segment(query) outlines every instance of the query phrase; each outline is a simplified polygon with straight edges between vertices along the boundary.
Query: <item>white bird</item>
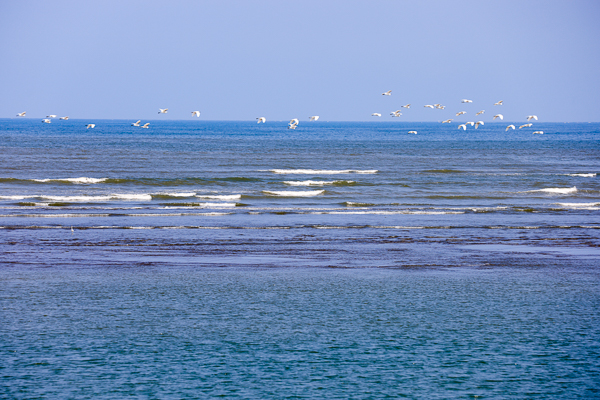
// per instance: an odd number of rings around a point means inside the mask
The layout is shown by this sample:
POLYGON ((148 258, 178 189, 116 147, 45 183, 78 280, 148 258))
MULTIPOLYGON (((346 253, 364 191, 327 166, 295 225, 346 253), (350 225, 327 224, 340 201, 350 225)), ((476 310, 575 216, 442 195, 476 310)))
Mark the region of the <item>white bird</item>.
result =
POLYGON ((200 111, 193 111, 191 112, 193 116, 200 117, 200 111))
POLYGON ((46 118, 55 118, 58 116, 56 115, 50 115, 46 116, 46 118))
POLYGON ((436 108, 439 109, 443 109, 441 110, 445 109, 445 106, 441 105, 437 105, 436 108))
POLYGON ((157 113, 166 113, 168 112, 168 108, 164 109, 159 109, 159 112, 157 113))
POLYGON ((379 113, 375 113, 371 114, 371 116, 381 117, 381 114, 379 113))
POLYGON ((403 114, 398 110, 396 111, 392 112, 389 114, 393 116, 391 117, 399 117, 403 114))
POLYGON ((400 107, 403 108, 408 108, 406 109, 410 108, 411 104, 407 104, 400 107))
POLYGON ((456 116, 460 116, 461 115, 466 114, 466 111, 462 111, 457 113, 456 112, 456 116))
POLYGON ((319 118, 319 116, 311 116, 309 120, 312 121, 317 121, 319 118))
POLYGON ((452 119, 448 119, 441 122, 444 123, 449 123, 454 120, 452 119))
POLYGON ((466 130, 467 126, 466 128, 466 124, 460 124, 458 127, 458 129, 462 129, 461 128, 464 130, 466 130))
POLYGON ((390 96, 392 91, 390 89, 389 91, 382 93, 382 95, 390 96))
POLYGON ((496 114, 493 118, 494 121, 496 118, 501 118, 499 119, 503 120, 503 115, 501 114, 496 114))
POLYGON ((510 125, 508 126, 507 127, 505 131, 508 131, 509 129, 513 129, 514 131, 515 127, 514 125, 510 125))
POLYGON ((74 234, 74 230, 72 226, 71 227, 71 233, 74 234))
POLYGON ((95 128, 95 124, 87 124, 86 129, 93 128, 95 128))
POLYGON ((27 112, 20 112, 22 113, 18 113, 17 116, 20 117, 25 117, 26 113, 27 112))
POLYGON ((417 134, 417 131, 409 131, 408 134, 417 134))
POLYGON ((545 132, 541 131, 534 131, 533 134, 542 134, 545 132))
POLYGON ((260 122, 264 123, 266 122, 266 118, 264 117, 258 117, 260 118, 255 118, 257 119, 257 123, 262 123, 260 122))
POLYGON ((477 121, 475 124, 475 128, 477 129, 479 125, 484 125, 484 122, 482 121, 477 121))
POLYGON ((58 119, 63 120, 68 120, 69 118, 69 116, 63 116, 65 117, 61 117, 58 119))
POLYGON ((476 116, 479 115, 483 114, 485 111, 486 110, 482 110, 478 112, 477 111, 476 116))
POLYGON ((531 123, 527 123, 529 124, 526 124, 519 126, 519 129, 526 127, 530 127, 534 124, 531 123))
POLYGON ((471 121, 467 122, 464 124, 469 125, 474 126, 475 124, 475 122, 471 121))
POLYGON ((423 107, 428 108, 434 109, 436 107, 433 105, 426 105, 423 107))
POLYGON ((294 120, 291 120, 288 126, 288 129, 296 129, 296 126, 297 128, 299 122, 298 121, 297 119, 292 119, 294 120), (294 122, 295 121, 297 122, 294 122))
POLYGON ((503 101, 501 100, 495 103, 493 104, 496 105, 503 105, 503 101))
POLYGON ((150 124, 151 123, 147 123, 139 127, 142 128, 148 129, 150 124))
POLYGON ((535 115, 531 115, 527 116, 527 121, 530 121, 532 119, 538 120, 538 117, 535 115))
POLYGON ((462 103, 470 103, 474 102, 472 100, 464 99, 463 98, 462 103))
POLYGON ((130 124, 133 126, 139 127, 140 126, 141 120, 138 120, 137 122, 130 124))
POLYGON ((299 124, 299 120, 295 118, 295 119, 290 120, 289 124, 299 125, 297 124, 299 124))
POLYGON ((51 123, 51 120, 49 119, 43 119, 42 122, 45 123, 51 123))

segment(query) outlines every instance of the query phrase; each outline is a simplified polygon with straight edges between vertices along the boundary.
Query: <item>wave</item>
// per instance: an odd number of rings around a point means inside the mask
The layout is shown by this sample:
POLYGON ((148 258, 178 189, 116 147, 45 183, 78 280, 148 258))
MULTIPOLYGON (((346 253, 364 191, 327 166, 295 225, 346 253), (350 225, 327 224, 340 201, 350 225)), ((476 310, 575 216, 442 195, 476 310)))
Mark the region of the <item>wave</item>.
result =
POLYGON ((570 174, 565 174, 563 175, 571 176, 588 177, 595 177, 598 175, 595 173, 574 173, 570 174))
POLYGON ((264 191, 262 192, 268 195, 269 195, 285 197, 310 197, 319 195, 325 192, 324 190, 315 190, 313 191, 264 191))
POLYGON ((178 198, 193 197, 197 194, 194 192, 170 192, 168 193, 161 193, 151 194, 152 198, 161 199, 178 198))
POLYGON ((282 183, 292 186, 322 186, 326 185, 345 186, 350 186, 355 184, 355 181, 342 180, 332 181, 321 181, 307 180, 305 181, 285 181, 282 183))
POLYGON ((577 188, 575 186, 571 188, 547 188, 529 191, 527 192, 542 192, 556 194, 568 194, 575 193, 577 192, 577 188))
POLYGON ((556 203, 560 206, 564 208, 580 209, 595 210, 599 209, 600 205, 598 201, 593 203, 556 203))
POLYGON ((75 184, 94 184, 104 182, 109 178, 99 178, 81 177, 78 178, 59 178, 37 179, 32 179, 32 181, 45 183, 46 182, 67 182, 75 184))
POLYGON ((204 199, 219 200, 236 200, 241 198, 241 195, 200 195, 196 194, 195 197, 204 199))
POLYGON ((376 174, 379 170, 356 170, 352 169, 340 170, 327 170, 305 169, 272 169, 268 171, 278 174, 320 174, 324 175, 345 174, 376 174))

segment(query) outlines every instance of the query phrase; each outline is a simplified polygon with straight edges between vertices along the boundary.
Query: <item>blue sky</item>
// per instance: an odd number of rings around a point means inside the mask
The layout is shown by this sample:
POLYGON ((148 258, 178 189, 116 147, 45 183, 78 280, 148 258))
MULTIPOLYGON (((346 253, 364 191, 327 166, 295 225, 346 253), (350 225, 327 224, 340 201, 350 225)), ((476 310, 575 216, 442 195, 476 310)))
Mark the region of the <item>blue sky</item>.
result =
POLYGON ((600 1, 422 1, 310 1, 244 1, 238 0, 192 1, 31 1, 3 0, 0 5, 0 118, 11 118, 25 110, 29 118, 40 118, 49 114, 68 115, 72 118, 158 119, 192 119, 191 111, 200 110, 202 120, 253 120, 261 115, 272 121, 320 115, 322 120, 350 121, 373 120, 372 112, 384 114, 380 120, 393 120, 388 114, 409 103, 413 104, 397 121, 436 121, 452 117, 457 121, 474 120, 475 112, 485 108, 484 122, 500 111, 507 121, 520 121, 530 114, 537 114, 541 121, 600 121, 600 1), (446 110, 424 109, 423 104, 445 104, 446 110), (169 108, 169 113, 158 116, 158 108, 169 108), (467 111, 466 116, 454 117, 456 111, 467 111), (492 106, 497 100, 504 100, 504 106, 492 106), (472 104, 461 104, 463 98, 472 99, 472 104), (380 95, 390 89, 393 96, 380 95))

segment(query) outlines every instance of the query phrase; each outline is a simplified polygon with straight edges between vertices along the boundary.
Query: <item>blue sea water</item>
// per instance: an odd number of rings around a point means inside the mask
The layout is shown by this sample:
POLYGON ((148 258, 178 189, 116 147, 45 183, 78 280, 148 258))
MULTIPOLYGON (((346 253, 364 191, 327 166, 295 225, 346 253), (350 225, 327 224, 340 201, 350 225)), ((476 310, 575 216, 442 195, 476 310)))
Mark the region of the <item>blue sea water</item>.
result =
POLYGON ((600 398, 600 161, 600 123, 536 123, 534 127, 505 132, 503 123, 463 131, 441 123, 396 123, 301 122, 296 130, 287 130, 287 122, 152 121, 147 131, 122 120, 68 120, 44 124, 32 119, 2 119, 0 127, 0 398, 200 398, 204 397, 273 398, 493 398, 600 398))

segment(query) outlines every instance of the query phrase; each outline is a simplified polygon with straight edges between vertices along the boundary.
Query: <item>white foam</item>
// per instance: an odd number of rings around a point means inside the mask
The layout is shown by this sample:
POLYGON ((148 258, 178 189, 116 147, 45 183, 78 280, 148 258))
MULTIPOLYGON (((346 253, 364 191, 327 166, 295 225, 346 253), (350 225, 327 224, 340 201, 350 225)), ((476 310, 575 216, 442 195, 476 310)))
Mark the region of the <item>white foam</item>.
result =
POLYGON ((564 175, 571 176, 590 177, 595 177, 598 175, 595 173, 576 173, 572 174, 566 174, 564 175))
POLYGON ((33 179, 33 181, 40 182, 70 182, 76 184, 91 184, 100 183, 105 181, 109 178, 98 178, 82 177, 77 178, 59 178, 51 179, 53 178, 45 179, 33 179))
POLYGON ((200 195, 196 194, 195 197, 199 198, 215 200, 236 200, 241 198, 241 195, 200 195))
POLYGON ((31 195, 26 196, 20 195, 12 195, 8 196, 0 196, 0 199, 3 200, 22 200, 24 199, 35 198, 39 196, 31 195))
POLYGON ((350 174, 354 173, 359 174, 374 174, 378 172, 378 170, 355 170, 351 169, 343 170, 327 170, 305 169, 272 169, 268 171, 278 174, 321 174, 325 175, 342 174, 350 174))
POLYGON ((354 181, 321 181, 308 180, 304 181, 285 181, 282 183, 292 186, 317 186, 332 185, 336 183, 354 183, 354 181))
POLYGON ((596 202, 594 203, 556 203, 562 207, 569 208, 582 209, 580 208, 591 209, 597 209, 598 206, 600 206, 600 203, 596 202))
POLYGON ((319 195, 325 192, 324 190, 314 190, 312 191, 263 191, 263 193, 270 195, 286 197, 310 197, 319 195))
POLYGON ((577 192, 577 188, 575 186, 571 188, 548 188, 530 191, 533 192, 543 192, 557 194, 566 194, 575 193, 577 192))
POLYGON ((164 193, 158 193, 155 195, 160 196, 181 197, 193 197, 197 194, 194 192, 168 192, 164 193))

